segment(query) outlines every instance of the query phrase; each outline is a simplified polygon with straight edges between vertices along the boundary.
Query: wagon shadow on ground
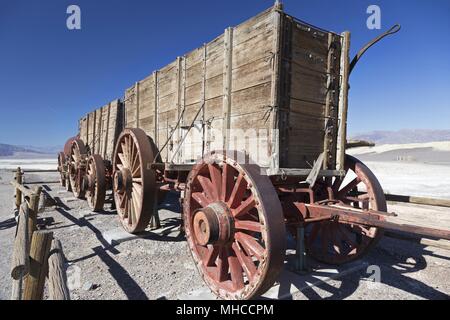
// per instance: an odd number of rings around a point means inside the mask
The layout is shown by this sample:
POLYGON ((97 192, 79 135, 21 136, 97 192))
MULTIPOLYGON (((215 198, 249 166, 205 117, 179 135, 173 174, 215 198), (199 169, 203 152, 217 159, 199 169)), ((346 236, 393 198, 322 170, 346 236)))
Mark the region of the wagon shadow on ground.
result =
MULTIPOLYGON (((279 299, 292 299, 292 292, 295 288, 303 294, 305 299, 314 300, 340 300, 350 297, 365 281, 368 289, 379 289, 379 284, 373 282, 369 277, 373 274, 368 270, 368 266, 376 266, 380 267, 381 284, 408 292, 420 298, 432 300, 446 300, 450 299, 448 295, 416 279, 410 278, 408 274, 422 270, 428 266, 424 256, 436 257, 450 261, 450 257, 440 255, 428 250, 426 246, 406 241, 394 243, 394 247, 400 245, 403 251, 395 251, 380 244, 369 253, 366 257, 359 261, 338 267, 326 266, 311 260, 309 262, 314 271, 308 274, 296 276, 281 277, 277 295, 279 299), (327 273, 327 269, 333 269, 337 272, 327 273), (327 277, 327 280, 320 280, 327 277)), ((389 244, 390 240, 385 240, 389 244)))
POLYGON ((149 299, 145 292, 127 271, 116 261, 108 254, 107 250, 100 246, 98 246, 92 249, 94 251, 94 255, 100 258, 105 265, 108 266, 108 271, 125 294, 129 300, 147 300, 149 299))
POLYGON ((13 218, 9 218, 1 222, 0 223, 0 231, 5 230, 12 228, 16 226, 16 219, 12 217, 13 218))

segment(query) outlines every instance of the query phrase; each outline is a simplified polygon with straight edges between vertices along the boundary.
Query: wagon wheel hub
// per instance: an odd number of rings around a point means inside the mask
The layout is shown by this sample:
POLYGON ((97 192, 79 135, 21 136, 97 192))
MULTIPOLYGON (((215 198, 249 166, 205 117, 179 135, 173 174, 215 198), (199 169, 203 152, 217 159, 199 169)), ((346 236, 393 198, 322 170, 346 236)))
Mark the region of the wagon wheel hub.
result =
POLYGON ((224 202, 214 202, 207 207, 199 210, 195 213, 193 220, 193 229, 196 241, 200 245, 204 246, 209 244, 212 245, 222 245, 232 241, 233 221, 232 214, 224 202))
POLYGON ((131 170, 127 168, 123 168, 122 170, 118 170, 115 172, 114 179, 114 191, 122 194, 125 193, 130 193, 132 189, 132 186, 133 182, 131 170))

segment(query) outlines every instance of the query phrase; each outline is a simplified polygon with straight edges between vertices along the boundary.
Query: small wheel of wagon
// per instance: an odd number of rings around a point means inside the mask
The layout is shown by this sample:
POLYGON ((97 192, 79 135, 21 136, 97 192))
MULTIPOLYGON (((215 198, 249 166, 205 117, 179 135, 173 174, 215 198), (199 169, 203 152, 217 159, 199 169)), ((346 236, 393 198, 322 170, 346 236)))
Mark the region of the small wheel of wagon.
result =
POLYGON ((76 197, 80 199, 84 198, 85 194, 82 184, 82 178, 84 175, 85 170, 84 165, 85 159, 87 155, 86 148, 82 140, 76 138, 72 143, 69 162, 69 173, 70 185, 73 193, 76 197))
POLYGON ((258 165, 240 164, 226 157, 222 151, 211 154, 203 161, 195 165, 188 177, 183 207, 184 213, 184 226, 189 247, 198 269, 209 288, 218 296, 225 299, 249 299, 261 295, 271 287, 276 280, 283 266, 285 251, 285 228, 282 208, 276 192, 269 178, 261 174, 258 165))
POLYGON ((86 190, 86 195, 88 202, 89 206, 95 211, 99 211, 103 210, 106 194, 106 177, 105 175, 106 171, 102 156, 95 154, 89 157, 87 167, 87 174, 84 181, 86 185, 83 189, 86 190))
POLYGON ((60 174, 60 182, 61 186, 65 187, 66 185, 66 167, 67 169, 65 155, 62 151, 58 155, 58 171, 60 174))
POLYGON ((113 160, 114 179, 113 183, 114 197, 118 215, 124 229, 130 233, 136 233, 144 230, 148 225, 156 206, 156 181, 155 174, 151 166, 155 156, 153 141, 149 139, 143 130, 139 129, 125 129, 121 134, 118 139, 113 160))
MULTIPOLYGON (((306 230, 306 247, 309 254, 317 260, 323 262, 330 264, 340 264, 349 262, 359 258, 363 255, 368 252, 370 248, 376 244, 382 235, 382 230, 376 227, 357 224, 344 223, 337 221, 325 221, 318 223, 314 223, 308 226, 306 230)), ((382 188, 374 174, 361 162, 355 158, 350 156, 346 156, 345 166, 346 172, 345 178, 337 178, 330 187, 334 195, 335 199, 359 209, 369 210, 370 209, 384 212, 387 211, 386 200, 382 188)))

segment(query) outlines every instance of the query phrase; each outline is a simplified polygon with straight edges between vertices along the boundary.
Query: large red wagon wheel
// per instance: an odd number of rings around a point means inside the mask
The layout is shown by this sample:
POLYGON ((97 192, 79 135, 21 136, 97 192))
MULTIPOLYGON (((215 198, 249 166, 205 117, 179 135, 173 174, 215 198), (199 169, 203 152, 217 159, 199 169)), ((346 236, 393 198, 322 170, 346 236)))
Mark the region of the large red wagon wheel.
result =
POLYGON ((221 152, 211 153, 204 161, 195 165, 188 178, 184 202, 184 225, 188 242, 192 255, 205 282, 215 294, 224 299, 249 299, 262 294, 270 288, 276 280, 283 266, 285 251, 285 227, 282 208, 276 192, 269 178, 261 174, 258 165, 240 164, 228 158, 221 152))
POLYGON ((82 199, 85 195, 85 191, 82 185, 82 177, 84 173, 85 168, 84 168, 87 155, 86 147, 82 140, 76 138, 72 143, 69 162, 69 173, 70 185, 72 189, 73 194, 78 198, 82 199))
MULTIPOLYGON (((379 228, 364 225, 343 223, 338 221, 326 221, 318 223, 314 223, 306 228, 306 247, 309 255, 319 261, 331 264, 340 264, 349 262, 359 258, 368 251, 378 241, 381 236, 382 232, 379 228)), ((384 212, 387 211, 386 200, 381 186, 374 175, 362 162, 351 156, 346 156, 346 178, 336 179, 331 186, 336 200, 342 201, 345 204, 357 208, 366 210, 370 209, 384 212)))
POLYGON ((155 156, 155 147, 152 140, 140 129, 125 129, 120 135, 116 146, 113 165, 114 171, 114 180, 113 185, 115 202, 119 218, 125 230, 130 233, 136 233, 144 230, 148 225, 156 206, 156 181, 155 174, 151 167, 153 161, 155 156))
POLYGON ((85 179, 86 187, 85 186, 87 200, 90 207, 95 211, 99 211, 103 210, 106 194, 106 177, 105 175, 106 171, 102 156, 95 154, 89 157, 87 167, 87 174, 85 179))
POLYGON ((62 152, 61 151, 58 155, 58 171, 60 174, 60 182, 61 186, 65 187, 66 185, 66 172, 67 168, 66 161, 66 157, 64 153, 62 152))

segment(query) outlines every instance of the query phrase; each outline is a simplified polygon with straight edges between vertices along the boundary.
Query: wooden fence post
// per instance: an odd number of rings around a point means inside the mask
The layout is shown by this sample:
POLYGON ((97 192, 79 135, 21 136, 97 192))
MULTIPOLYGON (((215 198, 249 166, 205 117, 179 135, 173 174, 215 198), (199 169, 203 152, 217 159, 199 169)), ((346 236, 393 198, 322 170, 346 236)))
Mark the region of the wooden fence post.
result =
POLYGON ((22 204, 20 208, 19 216, 19 220, 16 231, 15 242, 14 240, 13 256, 11 268, 11 276, 16 280, 23 276, 27 274, 29 269, 29 255, 28 218, 29 212, 27 204, 22 204))
POLYGON ((19 219, 16 231, 16 236, 15 238, 13 252, 11 268, 11 275, 13 279, 13 282, 11 298, 13 300, 21 300, 22 296, 23 279, 29 271, 29 248, 28 225, 28 207, 26 204, 22 204, 20 208, 19 215, 19 219))
POLYGON ((48 285, 49 291, 49 296, 50 300, 70 300, 69 290, 67 286, 67 279, 66 272, 64 266, 64 256, 62 246, 59 240, 54 239, 52 242, 52 245, 48 261, 49 267, 48 277, 49 281, 48 285))
MULTIPOLYGON (((22 201, 22 192, 17 187, 15 190, 15 204, 17 209, 19 209, 21 205, 22 201)), ((22 184, 23 182, 23 177, 22 172, 20 167, 18 167, 16 172, 15 175, 15 180, 18 184, 22 184)))
POLYGON ((31 242, 31 237, 33 233, 36 229, 37 219, 39 207, 40 195, 41 191, 42 193, 42 188, 43 187, 40 186, 33 188, 33 193, 30 197, 29 204, 29 221, 28 225, 29 229, 29 238, 31 242))
POLYGON ((30 267, 29 272, 25 279, 24 285, 23 296, 23 300, 42 300, 45 281, 48 270, 48 257, 50 250, 53 237, 53 232, 45 231, 35 231, 32 236, 30 251, 30 267))

